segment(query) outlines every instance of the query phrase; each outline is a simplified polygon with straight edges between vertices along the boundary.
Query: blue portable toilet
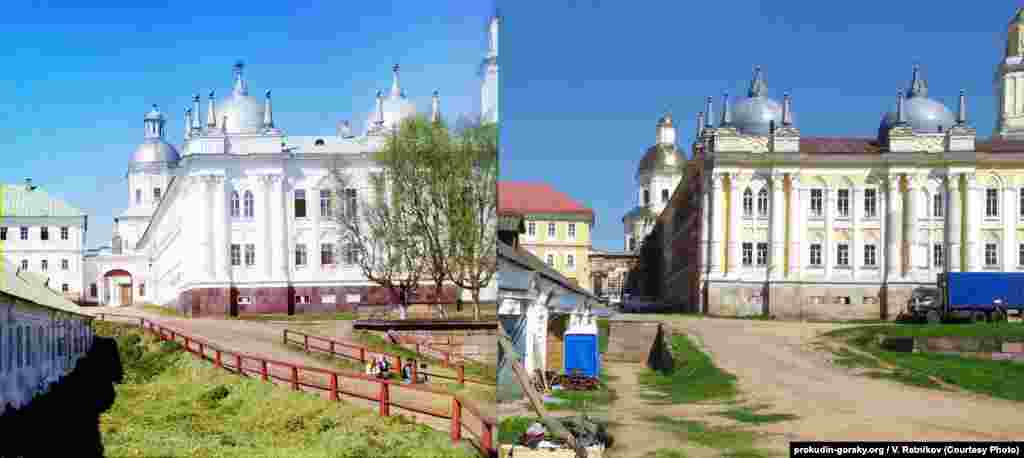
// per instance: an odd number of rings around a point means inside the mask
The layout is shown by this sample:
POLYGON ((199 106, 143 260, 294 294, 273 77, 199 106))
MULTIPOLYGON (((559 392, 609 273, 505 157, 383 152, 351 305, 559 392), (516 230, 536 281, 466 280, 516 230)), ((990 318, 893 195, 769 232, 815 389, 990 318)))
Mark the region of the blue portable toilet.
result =
POLYGON ((563 369, 565 374, 570 375, 576 370, 583 375, 591 377, 598 377, 600 373, 600 356, 598 338, 598 330, 595 317, 589 313, 574 313, 570 319, 570 325, 564 335, 563 369))

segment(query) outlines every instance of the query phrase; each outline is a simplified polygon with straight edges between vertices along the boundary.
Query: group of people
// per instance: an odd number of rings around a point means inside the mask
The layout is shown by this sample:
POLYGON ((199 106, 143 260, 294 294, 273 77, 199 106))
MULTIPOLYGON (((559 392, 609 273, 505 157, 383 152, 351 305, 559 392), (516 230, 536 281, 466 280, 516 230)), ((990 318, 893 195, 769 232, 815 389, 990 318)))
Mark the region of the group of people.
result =
MULTIPOLYGON (((366 375, 384 379, 390 378, 389 372, 391 369, 391 363, 386 356, 375 356, 366 362, 366 375)), ((412 361, 407 360, 401 369, 401 376, 403 383, 424 383, 427 381, 426 368, 426 364, 421 364, 419 374, 416 374, 415 381, 413 379, 414 366, 412 361)))

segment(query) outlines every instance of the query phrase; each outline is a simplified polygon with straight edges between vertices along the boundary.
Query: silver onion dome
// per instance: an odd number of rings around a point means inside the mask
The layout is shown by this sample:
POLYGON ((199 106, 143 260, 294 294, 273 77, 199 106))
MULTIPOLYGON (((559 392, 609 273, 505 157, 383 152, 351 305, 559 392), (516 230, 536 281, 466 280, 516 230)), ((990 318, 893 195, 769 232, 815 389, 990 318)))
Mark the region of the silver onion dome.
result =
POLYGON ((393 73, 393 82, 391 90, 383 95, 383 101, 375 100, 373 108, 367 117, 367 121, 366 126, 368 131, 377 128, 382 122, 382 127, 386 129, 398 127, 403 120, 410 118, 416 115, 417 111, 415 104, 410 101, 400 87, 399 80, 399 67, 397 64, 392 67, 393 73))
MULTIPOLYGON (((741 133, 747 135, 768 135, 772 121, 776 126, 781 128, 783 119, 783 105, 767 96, 767 86, 760 67, 756 67, 747 98, 738 100, 731 108, 732 125, 741 133)), ((795 123, 795 117, 790 113, 791 123, 795 123)))
POLYGON ((165 118, 156 105, 152 105, 152 110, 144 116, 144 122, 145 130, 143 143, 138 146, 133 153, 131 159, 131 163, 176 162, 181 158, 175 147, 167 142, 164 137, 165 131, 165 118))
POLYGON ((680 169, 684 163, 682 157, 677 148, 673 145, 656 145, 649 148, 642 158, 638 168, 637 175, 660 172, 673 173, 681 173, 680 169))
POLYGON ((256 97, 249 95, 247 83, 243 75, 244 63, 238 62, 233 66, 234 81, 231 93, 219 100, 216 105, 216 119, 218 123, 224 123, 224 126, 217 125, 229 134, 253 134, 260 133, 264 126, 264 102, 256 97))
MULTIPOLYGON (((944 104, 928 97, 927 81, 920 75, 920 67, 915 65, 911 84, 902 103, 902 120, 907 126, 911 127, 913 131, 921 133, 934 133, 943 132, 955 124, 956 116, 944 104)), ((879 138, 887 138, 889 129, 897 124, 897 114, 894 110, 885 114, 880 123, 879 138)))

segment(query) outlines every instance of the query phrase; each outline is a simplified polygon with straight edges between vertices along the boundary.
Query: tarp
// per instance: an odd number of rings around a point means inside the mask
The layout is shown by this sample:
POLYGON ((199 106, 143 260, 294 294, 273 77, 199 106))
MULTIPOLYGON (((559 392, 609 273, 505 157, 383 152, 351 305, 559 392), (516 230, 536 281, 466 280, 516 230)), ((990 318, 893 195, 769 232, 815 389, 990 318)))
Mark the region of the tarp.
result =
POLYGON ((582 374, 591 377, 598 377, 600 370, 600 355, 598 349, 598 338, 596 334, 574 334, 566 333, 564 340, 564 372, 567 374, 573 374, 574 370, 578 370, 582 374))

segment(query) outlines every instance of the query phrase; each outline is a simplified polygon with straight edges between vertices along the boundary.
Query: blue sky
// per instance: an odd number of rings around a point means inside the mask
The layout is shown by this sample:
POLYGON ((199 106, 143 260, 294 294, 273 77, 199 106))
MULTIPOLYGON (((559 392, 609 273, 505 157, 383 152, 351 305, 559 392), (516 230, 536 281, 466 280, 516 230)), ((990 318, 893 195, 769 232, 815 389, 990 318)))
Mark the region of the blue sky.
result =
POLYGON ((504 2, 502 12, 502 179, 546 181, 596 210, 595 248, 623 249, 621 216, 635 205, 635 171, 644 150, 654 142, 656 120, 666 110, 671 110, 679 133, 678 143, 688 152, 705 96, 715 96, 715 115, 720 114, 720 94, 745 95, 754 65, 763 65, 771 97, 781 100, 784 91, 791 91, 797 126, 805 136, 875 136, 882 114, 894 107, 897 89, 907 87, 914 62, 920 63, 931 95, 954 110, 959 89, 968 91, 968 118, 983 138, 992 134, 995 119, 994 74, 1005 47, 1006 25, 1021 2, 1003 0, 953 4, 864 0, 857 2, 763 2, 747 1, 691 2, 586 0, 504 2))
POLYGON ((88 247, 109 244, 113 217, 126 208, 129 198, 125 176, 129 156, 143 137, 143 116, 154 102, 169 116, 167 131, 172 143, 181 144, 184 110, 194 92, 205 94, 212 88, 224 95, 230 88, 232 63, 244 59, 251 93, 273 89, 275 124, 291 135, 333 134, 337 120, 350 119, 361 133, 362 120, 373 109, 375 90, 390 88, 392 63, 402 64, 402 87, 423 112, 429 109, 432 90, 441 92, 443 113, 452 119, 459 113, 478 113, 480 88, 477 70, 486 48, 486 23, 495 6, 487 0, 448 2, 307 2, 224 2, 126 2, 78 7, 76 2, 30 2, 5 5, 0 27, 5 33, 0 49, 4 70, 0 75, 0 147, 5 157, 0 182, 21 183, 27 176, 50 193, 89 213, 88 247))

